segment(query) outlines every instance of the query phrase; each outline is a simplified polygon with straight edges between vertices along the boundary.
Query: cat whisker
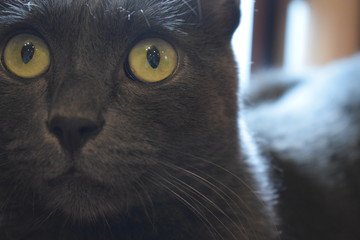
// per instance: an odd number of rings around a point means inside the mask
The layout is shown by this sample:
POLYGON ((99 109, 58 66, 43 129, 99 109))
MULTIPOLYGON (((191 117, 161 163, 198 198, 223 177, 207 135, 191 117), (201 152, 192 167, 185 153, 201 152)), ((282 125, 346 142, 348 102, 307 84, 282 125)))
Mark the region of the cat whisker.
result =
POLYGON ((143 15, 147 25, 148 25, 149 28, 151 28, 150 22, 149 21, 146 15, 145 14, 143 9, 140 9, 140 13, 143 15))
POLYGON ((150 224, 151 224, 153 229, 155 229, 156 228, 154 218, 154 209, 152 200, 146 188, 143 183, 140 180, 136 182, 139 187, 140 187, 142 191, 140 193, 134 186, 133 188, 137 195, 139 200, 140 201, 145 213, 145 214, 149 220, 150 224), (148 201, 150 205, 150 213, 149 211, 146 204, 145 205, 144 199, 142 196, 142 194, 146 196, 145 197, 148 201))
MULTIPOLYGON (((218 222, 222 225, 227 232, 228 232, 236 239, 235 235, 234 234, 218 216, 218 215, 203 203, 199 200, 199 196, 201 200, 203 198, 197 194, 196 193, 192 195, 191 192, 187 191, 190 190, 185 186, 181 184, 170 181, 170 179, 160 176, 162 182, 166 182, 168 184, 172 187, 175 188, 185 196, 189 199, 195 204, 202 207, 199 208, 204 209, 207 213, 208 213, 218 222)), ((207 203, 211 203, 209 204, 212 205, 211 202, 204 201, 207 203)), ((220 236, 224 236, 221 233, 220 236)), ((223 213, 223 214, 227 215, 224 213, 223 213)))
MULTIPOLYGON (((195 195, 199 197, 216 209, 221 214, 227 219, 235 225, 238 230, 242 233, 246 233, 244 229, 240 227, 242 225, 236 222, 225 212, 215 203, 210 199, 200 192, 193 187, 181 180, 172 176, 169 176, 172 178, 181 185, 187 190, 190 190, 195 195)), ((218 215, 214 213, 208 208, 206 208, 214 218, 222 224, 234 237, 235 239, 235 236, 217 216, 218 215)), ((195 201, 199 202, 200 205, 202 203, 194 198, 195 201)), ((189 192, 189 197, 191 197, 190 194, 189 192)))
POLYGON ((153 180, 152 182, 159 187, 164 189, 174 196, 175 197, 186 206, 198 217, 201 222, 205 224, 206 228, 208 228, 209 232, 214 236, 214 239, 216 239, 215 235, 220 236, 223 240, 223 238, 221 235, 214 226, 198 208, 192 204, 178 193, 174 190, 169 187, 162 182, 156 181, 153 180))
MULTIPOLYGON (((255 218, 255 216, 250 208, 240 196, 240 195, 235 193, 235 192, 220 181, 203 172, 200 173, 204 174, 212 180, 221 186, 219 186, 218 186, 201 176, 187 169, 169 163, 165 163, 161 162, 164 166, 174 170, 180 171, 191 178, 205 186, 207 189, 211 189, 211 191, 221 198, 226 205, 232 212, 236 212, 233 206, 235 206, 241 215, 246 216, 246 218, 249 222, 248 216, 244 210, 247 210, 251 216, 255 218), (237 201, 228 194, 224 192, 228 190, 230 194, 236 197, 240 201, 237 201), (219 188, 221 187, 225 190, 219 188), (231 202, 230 204, 229 199, 231 202)), ((239 216, 235 216, 243 229, 244 228, 242 223, 240 220, 239 216)), ((195 170, 199 171, 198 169, 195 170)))
MULTIPOLYGON (((266 206, 265 202, 264 202, 259 194, 255 192, 255 190, 251 188, 249 184, 248 184, 242 179, 229 170, 215 163, 209 161, 201 157, 191 154, 182 152, 176 149, 176 146, 175 146, 168 144, 159 142, 152 140, 147 140, 150 142, 157 143, 159 148, 164 148, 164 149, 173 151, 195 159, 200 160, 223 171, 224 171, 228 174, 229 174, 241 183, 245 188, 249 189, 255 198, 257 198, 262 206, 266 206)), ((223 187, 229 191, 235 196, 236 196, 242 205, 241 207, 237 204, 234 205, 239 207, 237 208, 243 213, 243 208, 244 208, 249 211, 249 213, 254 217, 252 218, 256 219, 256 216, 248 205, 241 197, 228 187, 225 185, 220 181, 212 177, 208 174, 203 171, 196 169, 196 170, 201 172, 205 175, 210 178, 218 184, 220 184, 222 188, 223 187)), ((186 166, 194 169, 194 167, 190 164, 186 164, 184 161, 180 163, 186 165, 186 166)), ((273 227, 277 233, 277 226, 273 223, 273 227)), ((250 222, 248 218, 247 214, 244 214, 248 220, 250 222)), ((162 162, 158 162, 163 165, 166 163, 162 162)), ((255 235, 257 235, 257 232, 254 232, 255 235)), ((180 168, 182 167, 177 166, 180 168)), ((228 198, 232 199, 231 197, 228 198)), ((236 202, 235 200, 232 201, 236 202)), ((251 229, 254 230, 256 229, 251 229)))
POLYGON ((152 226, 154 230, 155 228, 155 213, 154 204, 151 196, 147 190, 146 186, 141 179, 139 180, 141 184, 140 187, 142 187, 143 191, 144 195, 145 193, 145 198, 146 198, 150 205, 150 209, 151 213, 150 215, 152 220, 152 226))
POLYGON ((198 12, 194 9, 195 8, 191 6, 187 0, 182 0, 182 1, 191 11, 192 12, 196 15, 194 16, 198 16, 199 15, 198 12))
POLYGON ((41 226, 45 223, 48 222, 46 221, 52 217, 50 216, 53 216, 57 210, 58 209, 55 209, 51 211, 46 215, 44 213, 44 215, 39 217, 38 219, 34 221, 32 226, 33 228, 34 229, 35 229, 41 226))
MULTIPOLYGON (((255 222, 257 217, 252 209, 240 195, 220 181, 204 171, 196 168, 193 164, 182 161, 176 165, 169 161, 157 161, 156 163, 178 172, 182 172, 184 174, 198 182, 208 189, 211 189, 211 192, 218 196, 227 207, 234 212, 238 213, 235 217, 237 222, 235 225, 239 228, 245 229, 243 225, 244 221, 246 221, 248 225, 255 220, 255 222), (201 173, 201 176, 196 173, 201 173), (239 217, 243 218, 241 221, 239 217), (180 164, 183 166, 178 166, 180 164)), ((251 193, 264 205, 258 194, 242 179, 224 167, 198 156, 189 153, 185 153, 179 150, 175 146, 157 141, 153 140, 141 139, 141 142, 147 142, 159 149, 164 149, 184 156, 190 159, 200 160, 208 165, 216 168, 227 174, 229 174, 241 183, 241 185, 250 190, 251 193)), ((253 236, 259 234, 256 229, 250 228, 250 231, 253 231, 253 236)), ((170 156, 163 155, 162 157, 166 159, 170 156)))
POLYGON ((23 3, 22 2, 23 6, 27 7, 27 9, 30 13, 31 12, 33 7, 37 7, 39 6, 35 4, 30 1, 25 2, 27 3, 23 3))
MULTIPOLYGON (((234 199, 233 199, 229 196, 229 199, 233 201, 238 208, 237 209, 241 212, 239 213, 243 212, 244 208, 250 213, 253 218, 253 220, 257 219, 258 216, 254 213, 252 209, 242 198, 242 197, 233 190, 217 179, 213 177, 207 173, 199 169, 195 168, 193 168, 197 171, 218 184, 227 191, 229 191, 231 195, 235 196, 239 202, 238 202, 234 199)), ((235 175, 230 171, 220 166, 222 171, 223 170, 235 177, 235 179, 239 180, 244 186, 251 190, 251 193, 258 199, 261 206, 265 208, 266 204, 259 195, 258 193, 257 193, 249 187, 250 186, 244 182, 241 178, 235 175)), ((212 187, 216 188, 220 191, 222 191, 220 188, 208 181, 204 178, 203 177, 202 181, 207 181, 212 187)), ((272 227, 273 227, 275 232, 278 232, 277 226, 275 223, 271 223, 272 227)), ((188 167, 192 168, 193 167, 189 165, 186 167, 188 167)), ((200 176, 196 174, 193 176, 195 176, 199 177, 200 176)), ((225 193, 225 196, 228 196, 228 194, 225 193)), ((258 232, 254 232, 255 235, 258 232)), ((254 229, 252 228, 252 230, 256 230, 254 229)), ((187 171, 190 172, 191 174, 191 171, 187 171)), ((249 223, 251 222, 250 220, 249 223)))
POLYGON ((13 178, 9 181, 11 181, 9 185, 13 186, 11 190, 8 194, 4 201, 1 204, 0 209, 2 210, 7 208, 10 204, 11 200, 17 197, 22 191, 19 191, 20 187, 22 186, 21 181, 22 183, 21 177, 17 176, 16 178, 13 178))
POLYGON ((202 11, 201 4, 201 0, 197 0, 199 15, 199 19, 201 22, 202 18, 202 11))
POLYGON ((114 235, 115 234, 113 234, 111 226, 105 214, 103 213, 102 212, 101 216, 106 228, 107 228, 109 233, 110 233, 112 240, 114 235))
MULTIPOLYGON (((237 212, 240 213, 235 215, 236 222, 232 219, 221 209, 216 206, 218 211, 220 211, 224 215, 231 221, 232 221, 239 231, 246 233, 246 231, 242 221, 246 220, 249 224, 251 223, 249 215, 256 220, 256 216, 250 208, 241 197, 228 187, 216 179, 205 173, 206 177, 210 177, 216 184, 211 182, 203 177, 189 170, 175 165, 170 163, 161 163, 166 167, 176 171, 180 171, 187 176, 191 177, 191 178, 199 183, 204 186, 218 197, 222 198, 221 199, 221 203, 224 203, 226 207, 230 208, 230 212, 235 213, 237 212), (237 201, 231 196, 229 194, 236 197, 240 201, 237 201), (241 220, 239 215, 245 218, 241 220), (220 187, 221 185, 224 190, 220 189, 220 187), (228 191, 229 193, 227 193, 224 191, 228 191), (219 186, 215 185, 219 184, 219 186), (234 206, 236 209, 235 211, 234 206)), ((189 184, 183 183, 195 191, 200 192, 189 185, 189 184)), ((176 180, 183 182, 179 179, 176 180)), ((205 195, 203 196, 208 199, 205 195)))
POLYGON ((170 150, 176 153, 183 154, 181 155, 187 156, 206 163, 219 169, 225 172, 230 175, 236 179, 250 191, 258 200, 262 202, 262 200, 261 198, 252 187, 248 184, 242 179, 238 176, 229 170, 220 165, 205 159, 199 156, 194 155, 190 153, 183 152, 176 149, 176 146, 169 144, 152 140, 146 140, 160 145, 156 147, 163 148, 166 150, 170 150), (166 148, 162 147, 165 146, 166 146, 166 148))

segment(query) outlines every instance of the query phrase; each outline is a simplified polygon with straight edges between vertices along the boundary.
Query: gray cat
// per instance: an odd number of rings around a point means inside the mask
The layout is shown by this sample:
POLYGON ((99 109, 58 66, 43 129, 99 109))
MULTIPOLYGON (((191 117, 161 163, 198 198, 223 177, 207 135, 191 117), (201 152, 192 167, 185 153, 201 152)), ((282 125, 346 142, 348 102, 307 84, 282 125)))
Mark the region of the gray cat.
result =
POLYGON ((8 240, 69 240, 82 239, 86 240, 115 239, 133 240, 206 239, 271 239, 277 236, 273 225, 271 205, 272 191, 271 187, 265 192, 259 192, 257 175, 266 181, 266 174, 254 175, 248 164, 245 148, 251 149, 244 140, 239 140, 237 126, 237 75, 230 45, 231 36, 239 21, 239 2, 235 0, 38 0, 30 1, 2 0, 0 4, 0 42, 1 46, 0 85, 0 185, 1 220, 0 238, 8 240))

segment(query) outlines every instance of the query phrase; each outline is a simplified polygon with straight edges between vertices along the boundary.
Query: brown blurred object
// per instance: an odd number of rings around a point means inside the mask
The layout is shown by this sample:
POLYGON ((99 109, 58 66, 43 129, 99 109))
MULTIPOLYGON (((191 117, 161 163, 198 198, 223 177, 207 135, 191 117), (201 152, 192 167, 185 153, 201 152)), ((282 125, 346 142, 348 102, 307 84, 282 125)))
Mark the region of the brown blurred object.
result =
POLYGON ((310 36, 309 63, 313 65, 324 64, 335 59, 345 57, 351 55, 360 49, 360 0, 308 0, 312 13, 310 36))
MULTIPOLYGON (((351 55, 360 50, 360 0, 305 0, 310 4, 311 14, 309 35, 308 59, 307 63, 310 65, 321 65, 337 59, 351 55)), ((254 28, 253 49, 252 59, 253 61, 252 72, 271 67, 281 67, 283 63, 285 36, 285 31, 287 11, 287 7, 291 0, 257 0, 255 3, 254 28)))
POLYGON ((283 46, 284 30, 285 23, 286 17, 286 7, 290 0, 283 0, 281 1, 277 0, 273 1, 263 0, 257 0, 255 3, 254 24, 253 39, 252 62, 253 60, 252 69, 253 72, 268 67, 274 66, 276 61, 275 61, 276 52, 279 48, 283 53, 283 47, 280 47, 274 47, 278 45, 278 41, 283 46))

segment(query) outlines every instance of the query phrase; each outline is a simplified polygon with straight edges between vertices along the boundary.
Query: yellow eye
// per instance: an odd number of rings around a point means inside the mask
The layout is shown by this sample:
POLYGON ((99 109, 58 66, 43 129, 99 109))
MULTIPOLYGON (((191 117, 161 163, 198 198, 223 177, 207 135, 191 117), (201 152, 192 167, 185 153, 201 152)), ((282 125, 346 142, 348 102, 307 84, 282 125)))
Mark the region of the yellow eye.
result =
POLYGON ((34 35, 28 34, 19 34, 10 39, 5 48, 3 58, 4 64, 9 71, 14 74, 22 78, 32 78, 37 77, 44 73, 48 70, 50 63, 50 55, 48 47, 44 41, 38 37, 34 35))
POLYGON ((129 55, 128 61, 130 73, 139 80, 147 82, 157 82, 165 79, 171 75, 174 71, 177 65, 178 58, 177 54, 175 50, 170 44, 163 40, 154 38, 152 39, 146 39, 141 41, 133 47, 129 55))

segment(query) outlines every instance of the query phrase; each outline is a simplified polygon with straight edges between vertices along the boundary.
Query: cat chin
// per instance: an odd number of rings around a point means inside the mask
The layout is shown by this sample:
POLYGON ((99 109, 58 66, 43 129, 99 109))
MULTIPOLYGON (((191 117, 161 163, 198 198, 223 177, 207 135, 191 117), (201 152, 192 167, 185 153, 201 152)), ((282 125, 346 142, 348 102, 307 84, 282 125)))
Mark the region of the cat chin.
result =
POLYGON ((66 217, 71 219, 75 222, 84 223, 88 222, 90 223, 105 217, 114 217, 125 212, 127 208, 136 202, 136 198, 132 195, 130 191, 124 188, 117 187, 117 189, 97 182, 85 176, 65 176, 65 175, 49 182, 48 186, 43 189, 41 194, 45 200, 45 204, 48 211, 58 213, 66 217))

